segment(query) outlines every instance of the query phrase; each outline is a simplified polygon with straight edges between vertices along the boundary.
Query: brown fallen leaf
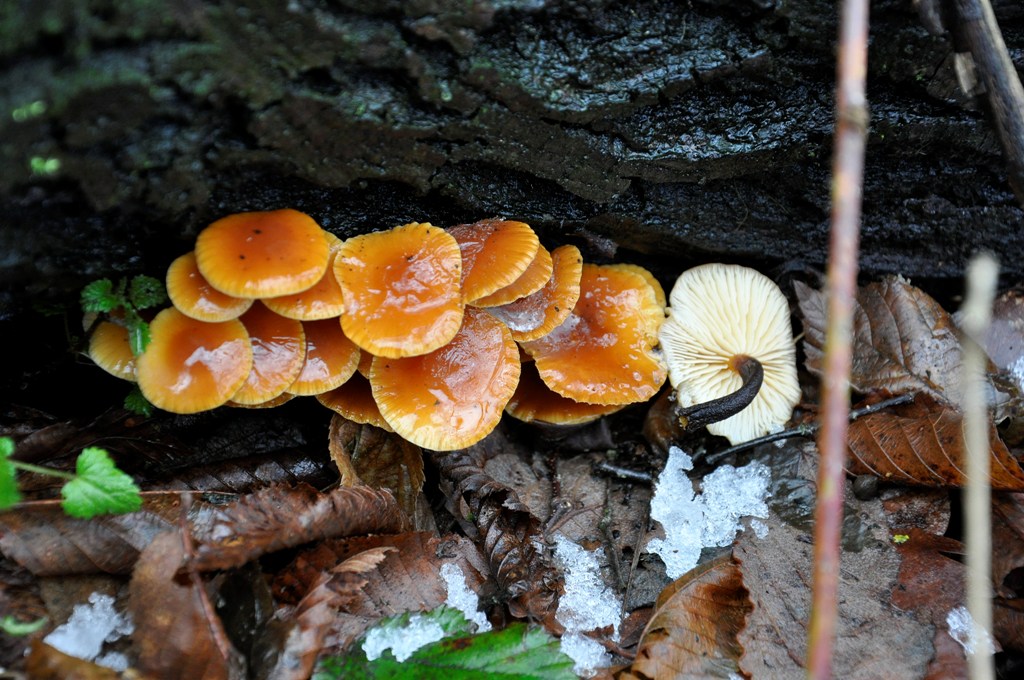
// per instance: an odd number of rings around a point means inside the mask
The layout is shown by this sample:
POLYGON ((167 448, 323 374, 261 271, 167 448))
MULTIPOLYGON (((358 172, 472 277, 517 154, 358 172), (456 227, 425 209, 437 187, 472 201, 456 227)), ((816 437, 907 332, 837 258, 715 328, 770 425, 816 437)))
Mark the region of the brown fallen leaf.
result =
POLYGON ((327 456, 312 456, 301 448, 273 453, 229 460, 207 465, 186 468, 155 485, 147 485, 147 489, 164 489, 231 492, 238 494, 244 494, 269 485, 305 483, 318 488, 324 487, 336 480, 336 472, 327 456))
MULTIPOLYGON (((857 419, 850 424, 848 438, 850 454, 849 470, 854 474, 871 474, 888 481, 921 486, 959 487, 964 485, 965 447, 961 415, 948 405, 920 395, 911 403, 894 409, 892 413, 876 413, 857 419)), ((996 490, 1024 490, 1024 470, 1003 443, 990 422, 992 488, 996 490)))
POLYGON ((176 575, 185 562, 185 551, 180 533, 169 531, 157 536, 140 555, 130 583, 129 609, 135 626, 133 645, 137 655, 138 669, 144 673, 167 680, 240 680, 246 677, 244 660, 230 644, 220 622, 202 591, 201 584, 194 583, 188 575, 176 575))
POLYGON ((410 520, 415 516, 417 501, 424 483, 424 466, 422 450, 395 433, 386 431, 374 426, 355 423, 335 414, 331 420, 329 444, 331 455, 341 472, 343 485, 352 486, 361 482, 371 487, 390 490, 401 508, 410 520))
MULTIPOLYGON (((862 523, 866 536, 860 551, 843 548, 837 596, 840 603, 833 658, 833 676, 846 680, 888 678, 920 678, 933 654, 931 626, 897 610, 890 603, 891 589, 898 573, 899 559, 890 546, 879 501, 864 503, 855 500, 847 484, 846 503, 857 504, 859 512, 851 513, 862 523)), ((772 510, 766 522, 768 533, 761 538, 748 531, 740 533, 734 551, 754 607, 737 639, 744 649, 740 669, 753 678, 803 678, 811 600, 813 547, 810 535, 783 520, 772 510)))
MULTIPOLYGON (((960 386, 961 345, 953 319, 934 300, 897 275, 858 289, 854 320, 853 353, 850 386, 862 394, 885 390, 895 395, 922 391, 938 400, 959 403, 960 386)), ((816 375, 821 376, 826 323, 826 300, 824 292, 814 290, 799 281, 794 283, 803 319, 807 368, 816 375)))
POLYGON ((993 605, 993 635, 1004 649, 1020 653, 1024 652, 1024 598, 995 598, 993 605))
POLYGON ((1011 289, 1000 294, 994 301, 990 326, 984 342, 984 347, 995 366, 1001 370, 1011 369, 1024 355, 1024 291, 1011 289))
POLYGON ((276 653, 269 658, 258 659, 259 666, 253 669, 256 677, 273 678, 277 680, 305 680, 310 677, 314 665, 335 620, 340 599, 327 585, 331 574, 321 573, 317 582, 305 598, 293 609, 285 613, 279 612, 278 616, 270 625, 264 635, 264 639, 275 637, 281 638, 274 647, 276 653))
POLYGON ((962 647, 950 636, 946 618, 951 610, 964 604, 964 564, 942 553, 962 554, 962 544, 952 539, 927 533, 917 528, 894 528, 905 540, 895 545, 901 559, 897 583, 892 591, 892 604, 901 610, 914 613, 918 618, 934 625, 933 643, 935 652, 924 677, 945 678, 967 677, 966 659, 962 647))
MULTIPOLYGON (((125 574, 130 572, 140 552, 159 533, 175 527, 180 519, 181 497, 180 492, 143 492, 143 506, 139 511, 122 515, 106 515, 86 520, 72 518, 65 514, 58 501, 38 501, 23 503, 14 512, 0 513, 0 552, 38 576, 55 576, 94 573, 125 574)), ((208 525, 220 505, 235 496, 225 494, 195 494, 196 501, 189 508, 189 522, 196 526, 208 525)))
POLYGON ((301 611, 312 601, 328 601, 336 609, 321 654, 337 653, 345 649, 382 618, 408 611, 425 611, 434 609, 447 601, 449 588, 440 573, 444 564, 456 564, 462 572, 466 587, 479 595, 482 602, 491 601, 495 590, 493 582, 487 576, 488 564, 470 540, 453 535, 442 539, 430 536, 423 531, 399 535, 359 537, 330 542, 343 561, 328 570, 329 579, 324 580, 322 572, 297 607, 301 611))
POLYGON ((366 551, 382 548, 395 549, 402 569, 387 571, 389 567, 381 567, 386 571, 387 581, 379 583, 369 583, 365 594, 368 599, 359 608, 374 614, 373 605, 398 599, 416 603, 444 603, 447 592, 444 582, 439 575, 443 564, 453 563, 460 568, 469 587, 484 599, 490 599, 494 592, 494 584, 487 574, 489 568, 486 560, 473 543, 464 537, 455 535, 439 538, 424 532, 412 532, 401 534, 364 536, 323 542, 297 555, 290 565, 275 575, 273 589, 278 599, 285 602, 293 602, 306 597, 325 572, 329 572, 339 564, 366 551), (385 591, 381 596, 373 595, 378 588, 385 591))
POLYGON ((212 526, 196 529, 195 534, 198 545, 192 566, 201 571, 234 568, 265 554, 313 541, 369 533, 395 533, 403 528, 403 516, 390 492, 362 487, 339 487, 328 493, 322 493, 307 485, 300 485, 294 488, 281 486, 269 487, 243 497, 225 509, 212 526))
POLYGON ((85 660, 64 653, 44 643, 40 640, 34 640, 31 644, 25 668, 28 677, 37 680, 117 680, 122 677, 118 672, 85 660))
POLYGON ((993 583, 998 593, 1011 598, 1018 593, 1013 589, 1020 587, 1019 573, 1012 579, 1014 583, 1007 583, 1007 576, 1024 566, 1024 494, 1016 493, 993 494, 992 503, 992 565, 993 583))
POLYGON ((623 677, 651 679, 673 677, 700 678, 720 678, 740 673, 738 662, 744 651, 737 637, 753 607, 738 564, 729 553, 699 566, 671 584, 663 591, 655 606, 655 612, 644 632, 632 666, 623 677))

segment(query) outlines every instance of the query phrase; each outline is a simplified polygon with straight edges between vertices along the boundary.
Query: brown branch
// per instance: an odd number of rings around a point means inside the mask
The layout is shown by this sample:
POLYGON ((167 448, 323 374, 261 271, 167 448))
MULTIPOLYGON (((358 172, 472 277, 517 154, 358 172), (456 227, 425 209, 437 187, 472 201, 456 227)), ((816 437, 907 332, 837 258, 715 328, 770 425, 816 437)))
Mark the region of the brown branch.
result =
POLYGON ((1024 89, 1008 53, 989 1, 985 0, 953 0, 957 18, 957 30, 970 51, 978 74, 985 86, 996 130, 999 137, 1007 160, 1009 181, 1020 203, 1024 207, 1024 89))
POLYGON ((818 497, 815 518, 813 597, 808 643, 808 677, 818 679, 830 678, 832 653, 836 625, 840 543, 845 473, 844 469, 849 412, 849 381, 852 359, 852 330, 855 299, 865 140, 868 116, 865 95, 865 79, 867 59, 868 0, 844 0, 841 11, 837 79, 837 119, 834 146, 832 192, 832 223, 828 273, 828 324, 825 343, 821 430, 818 439, 819 452, 818 497))

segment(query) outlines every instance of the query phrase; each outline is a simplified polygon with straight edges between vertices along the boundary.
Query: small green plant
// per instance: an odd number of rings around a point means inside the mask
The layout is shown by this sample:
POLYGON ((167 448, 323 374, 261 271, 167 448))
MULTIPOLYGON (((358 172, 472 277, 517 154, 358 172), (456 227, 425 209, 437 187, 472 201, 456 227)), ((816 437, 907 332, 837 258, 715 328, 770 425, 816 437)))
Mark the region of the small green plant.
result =
POLYGON ((154 413, 154 407, 145 397, 137 385, 126 395, 124 402, 124 408, 131 413, 148 418, 154 413))
MULTIPOLYGON (((141 355, 151 340, 149 325, 138 311, 163 304, 168 300, 162 281, 145 275, 137 275, 129 280, 123 277, 115 284, 108 278, 96 280, 84 287, 81 293, 81 307, 84 312, 103 314, 116 323, 122 324, 128 329, 130 347, 135 356, 141 355)), ((123 400, 125 409, 138 415, 149 417, 153 412, 153 407, 137 387, 123 400)))
POLYGON ((442 606, 437 609, 419 614, 406 613, 384 619, 359 642, 354 643, 345 655, 323 659, 313 676, 313 680, 347 680, 408 679, 467 680, 485 678, 506 678, 520 680, 571 680, 577 677, 573 670, 573 661, 560 650, 558 640, 539 627, 514 622, 502 630, 473 634, 475 627, 457 610, 442 606), (364 648, 365 640, 379 632, 400 639, 408 635, 407 630, 413 616, 418 617, 420 624, 435 624, 445 637, 424 645, 399 661, 389 648, 374 659, 369 659, 364 648))
POLYGON ((150 340, 149 325, 140 315, 138 311, 165 303, 168 299, 163 284, 157 279, 143 275, 138 275, 130 279, 121 278, 116 285, 109 279, 100 279, 92 282, 83 288, 81 295, 81 305, 84 312, 107 314, 113 320, 126 326, 129 332, 129 338, 132 351, 136 356, 144 351, 150 340))
POLYGON ((16 472, 20 470, 58 477, 66 480, 61 490, 62 507, 67 515, 78 518, 89 518, 102 514, 121 514, 138 510, 141 506, 141 496, 138 488, 130 476, 118 469, 106 450, 96 447, 86 447, 76 460, 76 469, 74 473, 66 472, 11 459, 15 447, 12 439, 0 436, 0 510, 8 509, 20 501, 21 496, 16 483, 16 472))
POLYGON ((29 622, 24 622, 17 619, 11 615, 7 615, 0 619, 0 631, 12 636, 20 637, 31 634, 39 630, 46 624, 47 620, 45 617, 29 622))

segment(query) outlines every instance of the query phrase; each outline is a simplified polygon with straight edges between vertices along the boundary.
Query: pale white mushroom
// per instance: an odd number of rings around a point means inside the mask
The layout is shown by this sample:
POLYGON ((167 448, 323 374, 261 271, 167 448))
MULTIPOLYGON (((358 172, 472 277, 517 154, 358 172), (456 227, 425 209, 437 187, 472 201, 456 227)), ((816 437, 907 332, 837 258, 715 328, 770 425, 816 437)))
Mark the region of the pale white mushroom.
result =
POLYGON ((800 396, 789 308, 783 293, 769 278, 752 269, 736 265, 715 263, 696 267, 685 272, 678 278, 671 293, 669 318, 660 327, 659 338, 669 369, 669 380, 675 390, 682 417, 692 416, 688 428, 705 423, 712 434, 724 436, 734 445, 777 430, 789 420, 800 396), (756 395, 746 407, 735 414, 735 398, 725 399, 737 392, 756 395), (745 357, 754 358, 763 370, 763 382, 758 391, 756 384, 760 370, 745 357), (717 399, 723 400, 703 409, 691 408, 717 399), (730 416, 716 422, 707 422, 725 415, 730 416))

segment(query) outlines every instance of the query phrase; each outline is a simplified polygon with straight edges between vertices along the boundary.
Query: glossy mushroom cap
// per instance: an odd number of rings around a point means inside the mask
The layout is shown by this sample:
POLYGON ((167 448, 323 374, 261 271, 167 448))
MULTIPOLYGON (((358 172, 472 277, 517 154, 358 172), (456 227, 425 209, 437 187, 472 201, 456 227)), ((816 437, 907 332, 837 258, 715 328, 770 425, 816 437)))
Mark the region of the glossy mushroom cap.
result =
POLYGON ((249 334, 253 355, 253 364, 247 379, 231 398, 233 404, 250 406, 270 402, 284 393, 295 381, 304 365, 306 342, 302 323, 276 314, 259 301, 239 319, 249 334))
POLYGON ((444 346, 454 337, 462 323, 464 308, 461 290, 461 252, 455 239, 445 231, 428 224, 413 223, 389 230, 352 237, 342 244, 334 264, 334 271, 342 290, 346 308, 340 320, 345 334, 361 348, 375 355, 393 358, 425 354, 444 346))
POLYGON ((508 304, 537 292, 548 282, 552 275, 553 265, 552 254, 541 245, 537 250, 535 257, 523 273, 512 283, 490 294, 476 299, 471 302, 474 306, 483 307, 493 307, 508 304))
POLYGON ((203 277, 198 267, 194 252, 189 252, 175 259, 168 269, 166 277, 167 293, 173 305, 187 316, 201 321, 212 322, 226 321, 237 318, 247 311, 253 303, 252 299, 232 297, 217 290, 203 277))
POLYGON ((341 386, 329 391, 316 395, 316 399, 324 406, 350 421, 362 424, 367 424, 379 427, 389 432, 393 432, 393 428, 385 421, 373 397, 369 380, 358 372, 341 386))
POLYGON ((294 294, 310 288, 320 280, 328 266, 329 244, 322 229, 311 217, 295 210, 285 209, 276 211, 242 213, 228 216, 214 222, 200 233, 196 241, 195 255, 199 270, 208 282, 221 293, 240 298, 261 298, 294 294))
POLYGON ((461 250, 463 262, 462 289, 464 301, 471 302, 492 294, 516 281, 527 269, 533 261, 540 246, 536 233, 526 223, 496 219, 488 219, 471 224, 456 225, 447 230, 457 241, 461 250))
POLYGON ((89 339, 89 356, 98 366, 115 377, 134 382, 136 378, 136 359, 131 348, 128 329, 124 326, 110 321, 101 321, 96 326, 89 339))
POLYGON ((313 396, 336 388, 342 385, 356 372, 360 359, 360 350, 343 332, 337 319, 327 319, 302 322, 306 340, 305 359, 298 376, 286 391, 292 394, 303 396, 313 396))
POLYGON ((734 416, 707 426, 711 433, 726 437, 733 444, 744 442, 779 428, 788 421, 800 397, 788 303, 781 291, 771 280, 755 270, 740 266, 714 263, 700 266, 684 272, 677 280, 670 296, 670 314, 659 334, 662 349, 668 362, 670 383, 676 388, 679 406, 687 407, 725 396, 738 390, 743 382, 738 370, 738 358, 748 356, 757 360, 763 368, 763 385, 752 403, 734 416))
POLYGON ((279 315, 294 319, 305 321, 334 318, 340 316, 344 309, 344 299, 333 269, 337 248, 340 248, 340 241, 337 247, 330 255, 328 268, 318 282, 306 290, 293 294, 263 299, 264 304, 279 315))
POLYGON ((534 293, 504 305, 487 308, 489 312, 508 326, 515 341, 524 342, 538 339, 548 334, 566 320, 579 300, 583 262, 580 252, 574 245, 564 245, 551 252, 552 272, 544 286, 534 293))
POLYGON ((575 401, 554 392, 544 384, 532 362, 522 363, 519 383, 515 392, 505 408, 506 413, 519 420, 526 422, 536 422, 557 425, 578 425, 592 422, 605 415, 621 410, 625 406, 589 404, 575 401))
POLYGON ((374 398, 384 418, 399 435, 424 448, 441 451, 465 448, 485 437, 499 422, 503 409, 514 392, 520 376, 519 354, 508 328, 485 312, 471 308, 466 311, 464 324, 450 343, 426 355, 396 359, 375 357, 370 372, 370 381, 374 398))
POLYGON ((209 323, 196 320, 186 316, 174 307, 161 311, 150 324, 151 341, 146 349, 136 360, 138 384, 144 396, 155 406, 173 413, 186 414, 212 409, 227 402, 247 378, 252 365, 252 351, 249 337, 242 323, 236 319, 223 322, 209 323))
POLYGON ((641 274, 612 266, 583 264, 579 298, 574 309, 562 324, 540 339, 522 343, 522 347, 533 357, 542 380, 552 390, 575 401, 606 405, 622 405, 644 401, 655 395, 666 378, 666 370, 659 353, 655 351, 656 329, 665 318, 654 291, 641 274))

